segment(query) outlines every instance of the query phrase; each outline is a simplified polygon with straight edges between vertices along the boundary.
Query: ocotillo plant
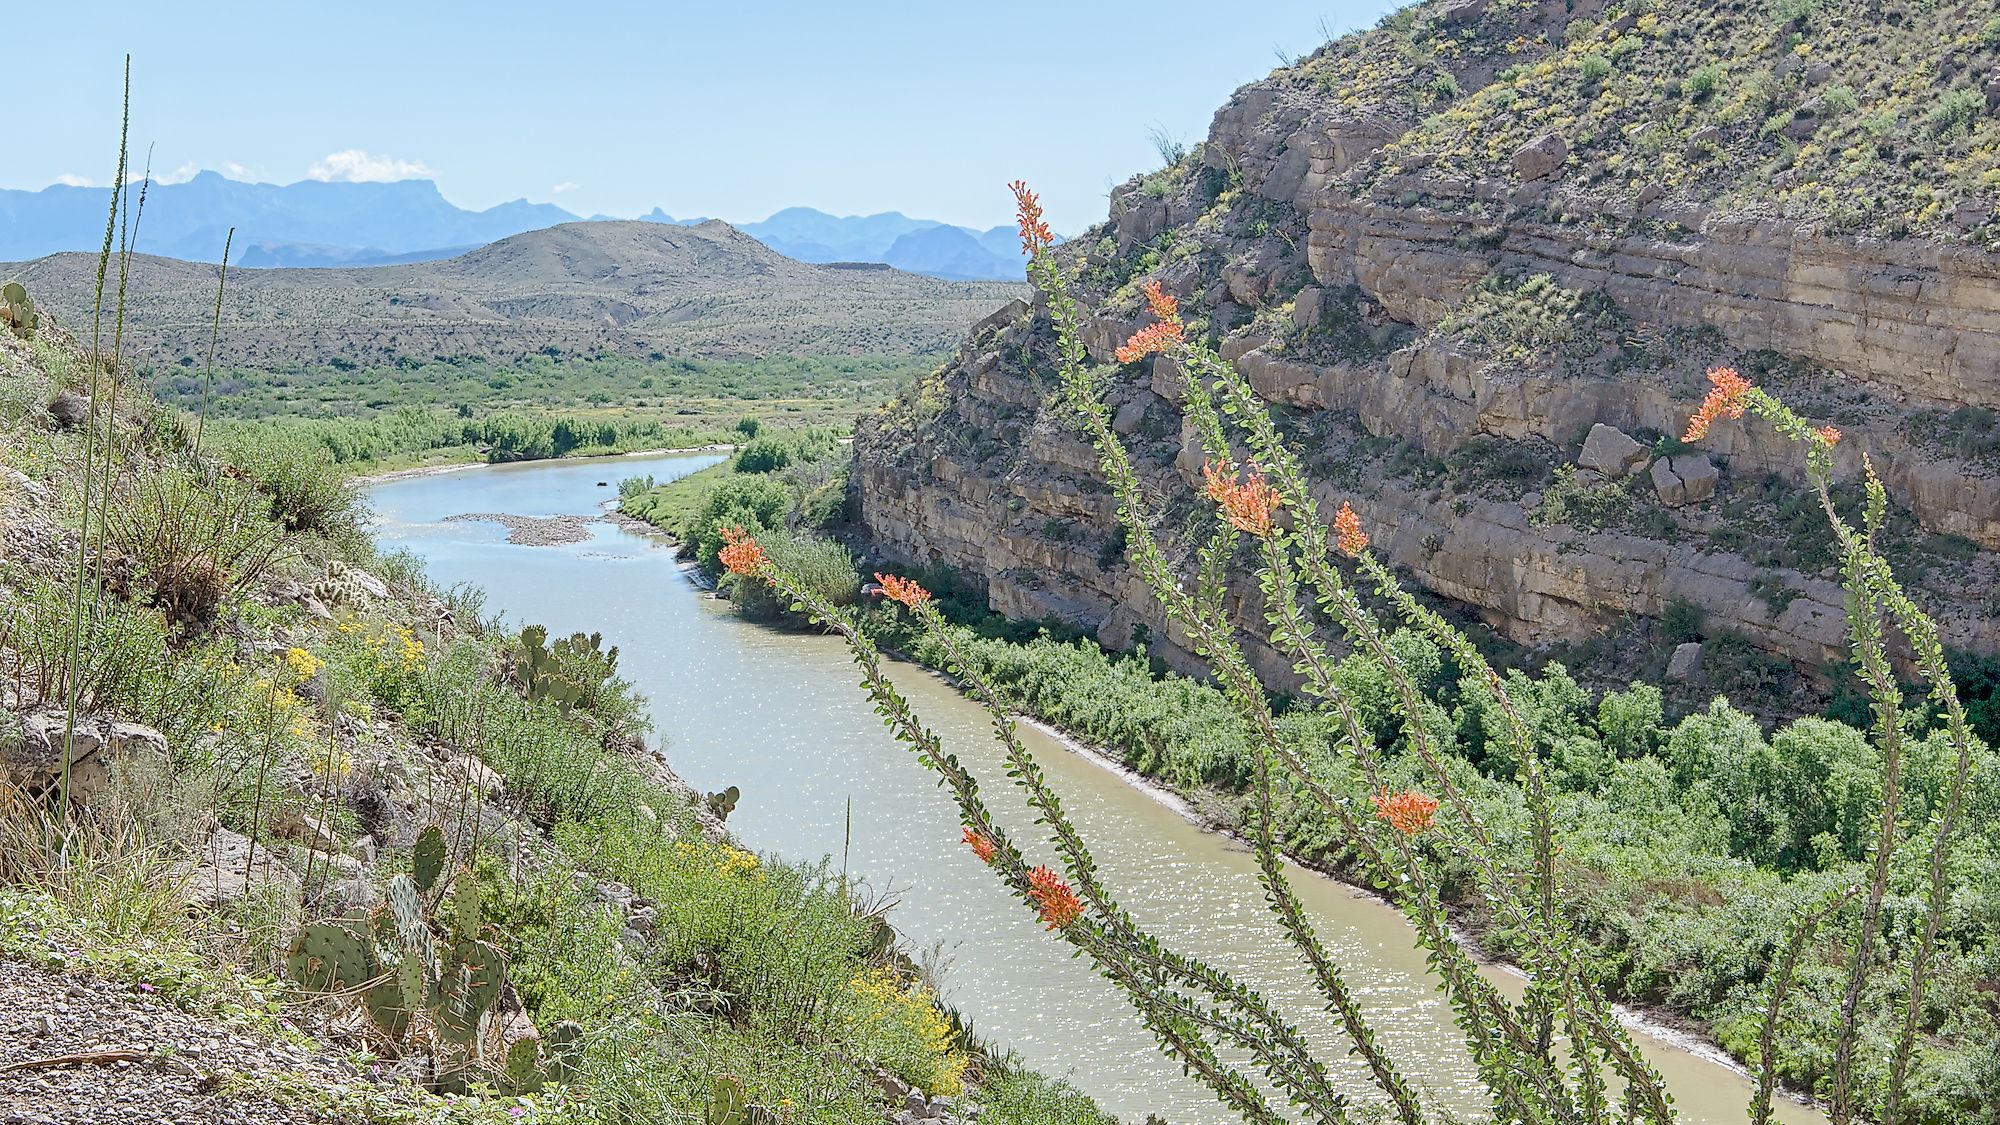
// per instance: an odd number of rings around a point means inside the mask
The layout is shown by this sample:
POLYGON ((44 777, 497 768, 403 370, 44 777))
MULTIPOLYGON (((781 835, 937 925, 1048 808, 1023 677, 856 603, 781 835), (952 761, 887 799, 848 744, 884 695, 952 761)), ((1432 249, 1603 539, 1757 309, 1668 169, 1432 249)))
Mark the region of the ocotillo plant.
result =
MULTIPOLYGON (((1062 390, 1117 500, 1130 560, 1256 737, 1246 822, 1269 907, 1393 1118, 1409 1125, 1443 1119, 1380 1040, 1287 880, 1277 824, 1280 779, 1299 787, 1409 923, 1451 1005, 1497 1120, 1552 1125, 1674 1121, 1673 1098, 1612 1010, 1587 947, 1561 909, 1564 896, 1540 748, 1501 676, 1467 637, 1410 594, 1373 550, 1358 513, 1346 502, 1327 520, 1300 463, 1254 390, 1225 360, 1186 332, 1176 302, 1155 283, 1145 287, 1154 321, 1117 350, 1120 363, 1167 355, 1184 376, 1184 409, 1203 447, 1213 529, 1184 575, 1157 537, 1162 507, 1141 485, 1082 344, 1080 317, 1034 193, 1016 183, 1021 235, 1050 335, 1062 390), (1386 605, 1403 626, 1430 638, 1493 697, 1527 797, 1527 857, 1502 847, 1460 786, 1425 713, 1430 701, 1389 640, 1391 626, 1369 604, 1386 605), (1234 559, 1251 539, 1268 643, 1291 658, 1305 693, 1336 720, 1361 789, 1339 779, 1288 737, 1244 650, 1228 597, 1234 559), (1526 994, 1514 1002, 1487 981, 1452 934, 1440 888, 1447 865, 1465 871, 1500 923, 1519 935, 1526 994), (1402 734, 1431 792, 1393 791, 1375 743, 1333 669, 1339 640, 1383 666, 1402 734)), ((882 671, 882 656, 855 615, 826 603, 739 530, 727 532, 720 561, 736 574, 760 578, 848 640, 869 693, 891 731, 942 777, 961 814, 965 842, 1039 919, 1119 986, 1162 1048, 1248 1122, 1355 1121, 1354 1101, 1292 1021, 1221 968, 1169 949, 1123 910, 1016 728, 1006 698, 959 651, 928 591, 907 579, 878 574, 880 594, 904 607, 992 716, 1009 775, 1044 828, 1060 868, 1039 864, 995 821, 977 780, 921 721, 882 671)), ((1905 633, 1960 755, 1933 842, 1925 928, 1911 955, 1909 998, 1875 1119, 1896 1123, 1917 1031, 1974 744, 1947 673, 1935 626, 1902 591, 1872 546, 1887 500, 1871 470, 1864 528, 1849 527, 1830 500, 1834 430, 1813 428, 1729 371, 1712 373, 1717 389, 1695 418, 1686 440, 1698 440, 1711 421, 1754 411, 1804 447, 1807 470, 1844 553, 1854 653, 1873 694, 1885 764, 1884 799, 1872 881, 1802 914, 1771 981, 1764 1031, 1765 1073, 1747 1113, 1760 1123, 1770 1115, 1772 1040, 1800 949, 1856 896, 1850 981, 1842 1011, 1832 1085, 1836 1125, 1855 1119, 1856 1004, 1876 958, 1889 858, 1896 845, 1900 689, 1886 656, 1885 622, 1905 633)))

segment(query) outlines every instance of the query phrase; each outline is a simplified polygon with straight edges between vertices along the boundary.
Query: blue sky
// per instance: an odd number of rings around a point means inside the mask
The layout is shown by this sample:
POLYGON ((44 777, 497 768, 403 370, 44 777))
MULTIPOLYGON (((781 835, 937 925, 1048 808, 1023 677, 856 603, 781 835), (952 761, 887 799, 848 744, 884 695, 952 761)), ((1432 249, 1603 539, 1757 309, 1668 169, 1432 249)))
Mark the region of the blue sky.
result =
POLYGON ((135 149, 152 145, 155 174, 184 177, 197 167, 282 184, 305 178, 432 178, 457 205, 479 208, 522 196, 584 214, 634 215, 660 205, 673 215, 752 220, 792 204, 844 214, 890 210, 982 227, 1008 220, 1007 180, 1024 176, 1040 189, 1057 228, 1071 232, 1102 216, 1107 186, 1159 163, 1147 134, 1156 125, 1192 143, 1231 91, 1323 41, 1322 30, 1368 26, 1395 4, 1375 0, 1115 4, 1021 0, 1013 4, 923 3, 446 3, 406 0, 400 3, 77 3, 14 5, 8 9, 8 88, 44 92, 13 118, 0 161, 0 187, 38 188, 61 179, 107 183, 114 171, 120 55, 133 53, 135 149))

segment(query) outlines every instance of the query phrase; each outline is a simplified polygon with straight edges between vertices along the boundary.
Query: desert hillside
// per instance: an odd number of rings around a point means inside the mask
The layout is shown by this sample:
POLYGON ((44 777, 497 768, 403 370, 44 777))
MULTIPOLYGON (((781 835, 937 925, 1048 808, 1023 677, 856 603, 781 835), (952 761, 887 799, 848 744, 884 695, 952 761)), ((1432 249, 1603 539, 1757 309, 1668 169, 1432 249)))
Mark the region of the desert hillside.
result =
MULTIPOLYGON (((251 269, 231 271, 223 298, 218 366, 271 369, 342 362, 366 367, 471 355, 503 362, 536 353, 748 359, 777 355, 915 354, 943 350, 973 321, 1023 290, 1010 284, 948 282, 876 266, 808 265, 784 257, 718 220, 690 226, 633 221, 566 224, 510 237, 454 258, 401 265, 336 269, 251 269)), ((198 364, 206 358, 217 290, 215 266, 141 255, 132 261, 127 355, 156 367, 198 364)), ((87 323, 97 276, 95 255, 61 254, 1 269, 69 323, 87 323)))

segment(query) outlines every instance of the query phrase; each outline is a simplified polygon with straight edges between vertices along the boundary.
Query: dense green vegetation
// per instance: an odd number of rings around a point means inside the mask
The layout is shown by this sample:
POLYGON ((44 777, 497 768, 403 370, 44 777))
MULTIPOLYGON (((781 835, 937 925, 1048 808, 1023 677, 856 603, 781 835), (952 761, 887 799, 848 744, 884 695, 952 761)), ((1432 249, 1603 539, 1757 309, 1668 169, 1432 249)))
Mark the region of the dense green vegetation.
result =
POLYGON ((531 411, 509 411, 477 418, 459 418, 410 406, 365 418, 289 419, 252 422, 224 420, 209 424, 218 444, 232 457, 264 462, 279 458, 303 458, 338 466, 349 472, 375 472, 416 463, 481 460, 495 463, 556 457, 603 455, 647 449, 683 449, 728 442, 739 435, 734 429, 694 427, 631 414, 557 415, 531 411))
POLYGON ((721 582, 746 613, 759 620, 799 621, 788 605, 779 603, 762 583, 744 583, 725 573, 718 560, 727 529, 756 536, 770 555, 783 561, 833 604, 854 604, 862 587, 853 555, 828 534, 845 512, 849 456, 830 430, 810 430, 755 434, 725 463, 660 486, 642 477, 620 482, 621 512, 656 525, 676 538, 682 557, 696 560, 708 576, 721 582))
POLYGON ((883 400, 929 365, 923 357, 889 356, 841 357, 788 356, 740 362, 658 356, 650 360, 544 354, 515 365, 467 355, 420 361, 404 358, 389 366, 361 366, 341 360, 325 367, 217 371, 211 382, 197 366, 151 374, 156 393, 163 401, 194 413, 206 401, 212 416, 247 419, 369 417, 403 408, 444 409, 468 418, 510 411, 557 412, 627 411, 672 416, 667 425, 714 426, 746 413, 761 413, 818 424, 849 416, 862 406, 883 400))

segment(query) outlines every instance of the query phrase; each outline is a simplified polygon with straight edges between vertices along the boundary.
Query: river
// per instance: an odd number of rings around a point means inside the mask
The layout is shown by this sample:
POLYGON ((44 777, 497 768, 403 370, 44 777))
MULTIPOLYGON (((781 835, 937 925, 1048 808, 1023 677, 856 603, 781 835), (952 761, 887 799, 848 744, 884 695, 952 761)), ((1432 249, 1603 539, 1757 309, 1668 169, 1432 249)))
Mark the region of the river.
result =
MULTIPOLYGON (((488 591, 487 607, 516 623, 542 622, 554 633, 600 631, 621 649, 620 670, 648 696, 666 757, 689 782, 707 791, 737 784, 743 797, 729 824, 747 845, 794 859, 829 857, 898 902, 891 918, 912 948, 937 948, 948 961, 943 990, 980 1037, 1016 1049, 1036 1070, 1065 1076, 1130 1123, 1156 1112, 1175 1125, 1221 1125, 1234 1119, 1157 1050, 1117 992, 1032 921, 961 843, 955 807, 874 715, 840 642, 749 625, 697 588, 657 539, 599 521, 586 541, 556 546, 514 546, 496 523, 445 519, 470 512, 543 517, 596 515, 628 474, 672 479, 718 462, 716 454, 682 454, 470 468, 381 482, 368 491, 383 546, 411 550, 440 584, 473 583, 488 591)), ((1192 824, 1165 801, 1047 735, 1028 729, 1023 733, 1090 842, 1110 885, 1139 920, 1172 945, 1209 959, 1280 1003, 1341 1061, 1346 1051, 1265 906, 1248 850, 1192 824)), ((1399 914, 1335 881, 1298 870, 1294 884, 1402 1069, 1449 1106, 1478 1115, 1484 1104, 1446 1005, 1424 976, 1424 959, 1399 914)), ((900 665, 893 674, 925 720, 981 778, 997 809, 1013 811, 985 714, 931 675, 900 665)), ((1642 1042, 1690 1123, 1741 1123, 1751 1087, 1747 1077, 1708 1058, 1649 1035, 1642 1042)), ((1800 1125, 1826 1120, 1803 1107, 1783 1102, 1777 1118, 1800 1125)), ((1372 1093, 1359 1069, 1342 1060, 1358 1094, 1372 1093)))

